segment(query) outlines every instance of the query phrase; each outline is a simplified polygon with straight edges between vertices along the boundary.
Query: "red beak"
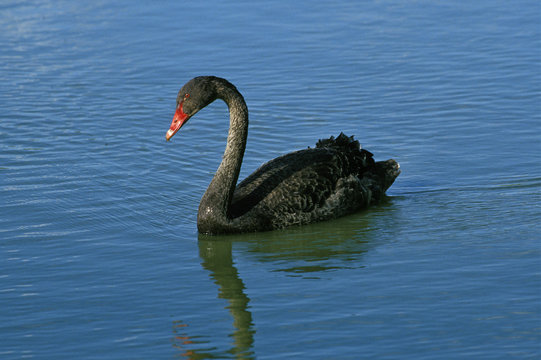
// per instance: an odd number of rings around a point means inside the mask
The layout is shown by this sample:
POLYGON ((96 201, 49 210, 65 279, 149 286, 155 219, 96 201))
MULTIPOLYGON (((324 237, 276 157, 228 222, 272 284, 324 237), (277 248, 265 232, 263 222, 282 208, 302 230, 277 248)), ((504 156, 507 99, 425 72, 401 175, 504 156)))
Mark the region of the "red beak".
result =
POLYGON ((169 141, 171 137, 173 137, 180 128, 186 123, 189 118, 189 115, 184 113, 183 110, 183 104, 181 103, 178 107, 176 111, 169 130, 167 131, 166 136, 166 140, 169 141))

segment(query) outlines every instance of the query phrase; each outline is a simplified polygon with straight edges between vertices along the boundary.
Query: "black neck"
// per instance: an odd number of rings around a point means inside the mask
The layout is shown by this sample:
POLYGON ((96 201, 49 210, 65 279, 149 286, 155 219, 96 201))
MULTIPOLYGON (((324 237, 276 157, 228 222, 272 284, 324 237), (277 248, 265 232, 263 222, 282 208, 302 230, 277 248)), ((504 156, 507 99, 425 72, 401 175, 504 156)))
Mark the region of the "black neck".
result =
POLYGON ((230 223, 228 211, 239 175, 245 150, 248 130, 248 110, 243 97, 233 85, 222 79, 216 79, 216 90, 217 98, 221 99, 228 105, 230 116, 230 124, 226 147, 222 161, 216 172, 214 177, 202 198, 199 208, 198 223, 203 222, 215 222, 217 226, 226 226, 230 223))

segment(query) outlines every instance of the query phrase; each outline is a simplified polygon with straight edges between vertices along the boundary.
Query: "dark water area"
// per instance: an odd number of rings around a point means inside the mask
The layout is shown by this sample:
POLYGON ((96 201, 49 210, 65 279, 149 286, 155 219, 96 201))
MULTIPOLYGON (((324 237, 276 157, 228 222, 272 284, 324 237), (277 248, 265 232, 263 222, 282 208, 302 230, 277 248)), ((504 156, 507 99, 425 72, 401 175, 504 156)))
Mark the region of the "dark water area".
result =
POLYGON ((541 355, 541 63, 541 5, 536 1, 482 1, 473 2, 391 1, 348 2, 166 2, 147 4, 129 2, 3 1, 0 10, 0 359, 87 359, 247 358, 268 359, 538 359, 541 355), (197 75, 216 75, 229 79, 243 94, 250 110, 250 129, 241 179, 267 160, 339 133, 353 135, 379 160, 395 158, 403 171, 381 204, 338 220, 279 231, 213 238, 196 233, 197 206, 221 159, 228 130, 227 107, 219 101, 200 112, 167 144, 164 137, 173 116, 177 91, 187 81, 197 75))

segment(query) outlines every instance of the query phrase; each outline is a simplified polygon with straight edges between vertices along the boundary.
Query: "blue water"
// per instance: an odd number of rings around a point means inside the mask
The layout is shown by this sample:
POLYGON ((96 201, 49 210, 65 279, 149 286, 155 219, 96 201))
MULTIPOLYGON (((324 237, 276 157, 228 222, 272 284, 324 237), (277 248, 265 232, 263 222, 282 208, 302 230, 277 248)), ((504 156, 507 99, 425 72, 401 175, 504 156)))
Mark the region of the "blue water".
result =
POLYGON ((169 359, 173 358, 342 359, 537 359, 541 357, 541 47, 541 6, 538 1, 412 2, 381 1, 173 2, 150 4, 119 1, 7 1, 0 3, 0 359, 169 359), (219 101, 200 112, 167 144, 164 137, 172 119, 177 90, 193 76, 210 74, 228 78, 244 94, 250 110, 250 132, 241 178, 280 154, 314 145, 315 140, 344 132, 355 137, 379 159, 396 158, 403 171, 382 204, 339 220, 273 232, 214 238, 197 235, 196 222, 198 203, 220 161, 227 135, 227 107, 219 101))

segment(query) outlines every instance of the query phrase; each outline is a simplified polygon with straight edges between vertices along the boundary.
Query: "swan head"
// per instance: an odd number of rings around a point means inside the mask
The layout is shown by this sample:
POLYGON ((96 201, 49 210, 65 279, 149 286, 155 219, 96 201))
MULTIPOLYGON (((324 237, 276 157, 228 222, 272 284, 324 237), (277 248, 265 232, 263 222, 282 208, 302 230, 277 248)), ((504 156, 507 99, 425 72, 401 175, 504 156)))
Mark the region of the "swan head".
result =
POLYGON ((187 121, 200 110, 202 109, 217 99, 215 81, 217 78, 210 76, 200 76, 188 81, 180 90, 177 97, 176 105, 176 109, 170 128, 166 134, 166 140, 170 140, 187 121))

